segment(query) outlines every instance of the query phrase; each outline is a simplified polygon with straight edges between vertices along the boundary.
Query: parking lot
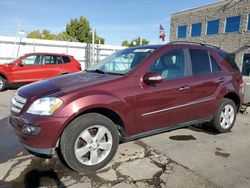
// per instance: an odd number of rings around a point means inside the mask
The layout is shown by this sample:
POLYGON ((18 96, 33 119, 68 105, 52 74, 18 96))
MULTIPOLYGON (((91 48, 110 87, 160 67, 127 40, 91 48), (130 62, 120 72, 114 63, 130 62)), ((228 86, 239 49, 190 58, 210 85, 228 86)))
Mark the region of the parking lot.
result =
POLYGON ((68 187, 169 187, 250 187, 250 114, 239 114, 235 126, 230 133, 222 134, 215 134, 208 129, 193 126, 149 137, 120 145, 117 155, 107 167, 93 174, 80 174, 72 171, 66 167, 55 157, 51 159, 40 159, 28 154, 23 148, 13 133, 8 123, 9 103, 11 96, 17 91, 13 90, 10 90, 0 93, 0 180, 0 187, 37 187, 41 186, 68 187))

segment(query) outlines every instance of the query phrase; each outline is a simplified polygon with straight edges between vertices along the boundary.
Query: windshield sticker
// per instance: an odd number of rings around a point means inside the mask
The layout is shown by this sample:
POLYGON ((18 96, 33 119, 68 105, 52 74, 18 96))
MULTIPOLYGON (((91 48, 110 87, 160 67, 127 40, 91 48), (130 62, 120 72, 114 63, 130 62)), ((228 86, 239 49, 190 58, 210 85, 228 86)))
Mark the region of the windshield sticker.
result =
POLYGON ((135 49, 134 52, 153 52, 155 50, 153 49, 135 49))

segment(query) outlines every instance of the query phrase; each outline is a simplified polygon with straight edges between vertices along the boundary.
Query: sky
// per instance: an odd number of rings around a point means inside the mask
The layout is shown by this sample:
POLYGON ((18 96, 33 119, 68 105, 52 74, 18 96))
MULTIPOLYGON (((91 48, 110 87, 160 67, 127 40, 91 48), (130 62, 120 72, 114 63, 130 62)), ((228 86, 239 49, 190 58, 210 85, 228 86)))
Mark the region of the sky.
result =
POLYGON ((200 6, 216 2, 219 0, 0 0, 0 36, 16 36, 16 31, 20 22, 20 28, 27 33, 34 30, 38 30, 47 29, 51 32, 57 34, 65 30, 66 24, 73 18, 79 18, 80 16, 84 16, 89 20, 91 27, 95 28, 98 35, 104 38, 106 44, 115 45, 121 45, 122 41, 127 40, 131 41, 133 39, 140 36, 149 40, 152 45, 158 43, 159 31, 159 26, 161 23, 165 30, 167 42, 169 38, 169 31, 171 14, 181 11, 200 6))

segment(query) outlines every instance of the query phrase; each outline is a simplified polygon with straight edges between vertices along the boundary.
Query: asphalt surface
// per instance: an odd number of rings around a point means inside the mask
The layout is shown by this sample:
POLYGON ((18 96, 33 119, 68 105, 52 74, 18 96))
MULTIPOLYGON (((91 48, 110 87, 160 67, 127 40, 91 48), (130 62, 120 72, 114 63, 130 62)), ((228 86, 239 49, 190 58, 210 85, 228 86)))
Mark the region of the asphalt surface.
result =
POLYGON ((9 103, 12 95, 17 91, 9 90, 0 93, 0 188, 5 187, 37 187, 41 186, 50 187, 133 187, 250 187, 250 115, 245 115, 239 114, 235 126, 231 132, 224 134, 214 134, 211 130, 193 126, 149 137, 120 145, 118 152, 114 159, 107 167, 93 174, 83 174, 74 172, 64 165, 56 156, 51 159, 43 159, 35 157, 27 153, 19 142, 17 137, 12 132, 12 130, 8 123, 9 103))

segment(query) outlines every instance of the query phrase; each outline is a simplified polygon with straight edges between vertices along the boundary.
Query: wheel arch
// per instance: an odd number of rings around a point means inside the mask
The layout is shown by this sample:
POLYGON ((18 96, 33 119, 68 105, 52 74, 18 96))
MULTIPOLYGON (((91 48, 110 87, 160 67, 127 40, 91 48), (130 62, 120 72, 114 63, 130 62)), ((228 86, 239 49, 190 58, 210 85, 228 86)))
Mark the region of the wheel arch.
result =
POLYGON ((225 94, 223 98, 227 98, 232 100, 235 104, 237 108, 237 112, 238 111, 240 110, 241 102, 240 98, 237 94, 233 92, 230 92, 226 94, 226 96, 225 94))
POLYGON ((103 115, 107 117, 112 121, 113 121, 116 126, 117 126, 120 136, 120 139, 121 141, 124 136, 125 138, 125 126, 124 122, 119 114, 112 110, 108 108, 104 107, 95 107, 87 109, 82 112, 78 114, 68 122, 61 132, 59 137, 56 143, 56 148, 57 146, 58 148, 61 137, 61 136, 68 125, 77 118, 85 114, 92 113, 97 113, 103 115))
POLYGON ((7 82, 8 80, 8 78, 4 73, 0 72, 0 76, 4 78, 4 80, 5 78, 7 82))

